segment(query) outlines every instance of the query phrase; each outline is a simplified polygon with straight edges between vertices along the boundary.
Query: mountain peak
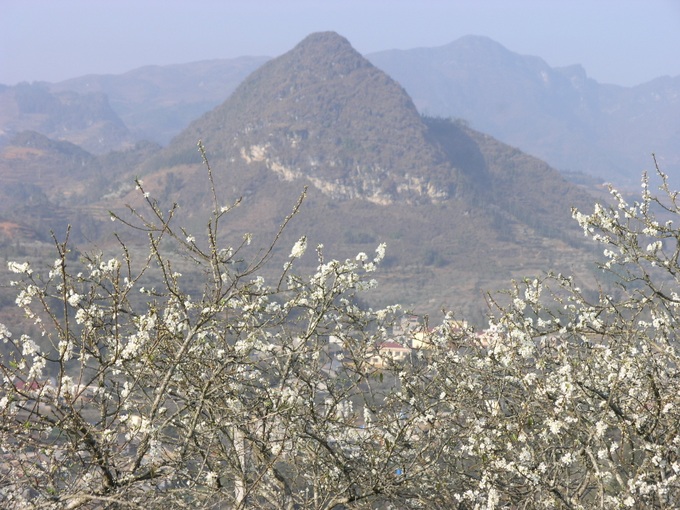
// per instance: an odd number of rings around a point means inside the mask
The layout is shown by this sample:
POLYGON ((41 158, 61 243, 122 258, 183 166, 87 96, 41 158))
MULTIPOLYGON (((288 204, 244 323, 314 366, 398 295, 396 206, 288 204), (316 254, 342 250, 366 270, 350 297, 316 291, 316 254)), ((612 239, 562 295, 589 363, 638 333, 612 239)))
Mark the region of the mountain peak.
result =
POLYGON ((354 50, 350 43, 347 39, 335 32, 331 31, 326 31, 324 32, 318 32, 310 34, 294 47, 292 51, 298 51, 322 47, 326 52, 354 50))
POLYGON ((488 48, 501 49, 505 51, 508 51, 503 45, 487 36, 479 35, 469 34, 460 37, 446 46, 462 46, 484 48, 488 48))
POLYGON ((194 123, 183 135, 182 148, 171 147, 170 151, 194 151, 195 140, 202 139, 207 147, 232 162, 245 163, 250 170, 263 165, 284 180, 305 179, 325 194, 337 199, 363 198, 376 203, 440 201, 450 197, 451 173, 455 173, 448 161, 428 140, 428 130, 410 98, 399 84, 373 65, 354 49, 346 39, 333 32, 311 34, 288 52, 270 61, 249 76, 225 103, 194 123))
POLYGON ((334 32, 329 31, 314 33, 308 36, 291 50, 279 58, 284 60, 292 73, 300 73, 304 74, 312 70, 325 80, 333 79, 344 76, 359 68, 371 65, 362 55, 355 50, 347 39, 334 32))

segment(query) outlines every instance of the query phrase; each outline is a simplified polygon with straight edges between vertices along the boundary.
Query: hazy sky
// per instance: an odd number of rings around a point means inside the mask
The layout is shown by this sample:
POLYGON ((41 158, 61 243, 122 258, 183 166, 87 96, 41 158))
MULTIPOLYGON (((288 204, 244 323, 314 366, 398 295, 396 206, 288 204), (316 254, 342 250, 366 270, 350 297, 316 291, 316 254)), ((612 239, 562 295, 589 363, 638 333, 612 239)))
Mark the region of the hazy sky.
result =
POLYGON ((311 32, 333 30, 348 38, 355 48, 363 54, 387 49, 441 46, 467 34, 486 35, 517 53, 540 56, 551 66, 582 64, 590 76, 601 82, 634 85, 664 75, 680 75, 680 0, 449 0, 204 0, 0 0, 0 84, 14 84, 21 81, 58 81, 91 73, 120 73, 148 64, 166 64, 249 55, 279 56, 311 32))

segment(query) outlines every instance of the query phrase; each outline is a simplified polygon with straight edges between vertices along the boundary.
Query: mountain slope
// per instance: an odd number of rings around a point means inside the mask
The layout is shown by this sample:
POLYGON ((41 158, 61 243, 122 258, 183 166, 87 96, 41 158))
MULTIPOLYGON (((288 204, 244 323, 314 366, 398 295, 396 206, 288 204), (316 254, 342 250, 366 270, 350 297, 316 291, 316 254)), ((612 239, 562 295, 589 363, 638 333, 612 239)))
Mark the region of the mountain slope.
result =
MULTIPOLYGON (((485 37, 467 36, 442 47, 380 52, 367 56, 373 63, 386 71, 407 90, 422 114, 465 119, 474 127, 544 159, 572 178, 579 179, 579 172, 609 180, 619 186, 638 183, 641 170, 650 167, 650 153, 655 152, 666 173, 680 175, 680 153, 677 142, 680 131, 680 77, 663 77, 635 87, 622 87, 597 83, 578 65, 554 69, 537 57, 518 55, 485 37)), ((243 57, 166 66, 147 66, 119 75, 89 75, 54 84, 41 84, 52 94, 76 93, 83 96, 94 93, 106 94, 113 109, 136 138, 148 139, 165 144, 191 121, 222 102, 248 74, 267 61, 267 57, 243 57)), ((107 140, 113 135, 89 117, 94 134, 86 138, 65 137, 69 142, 80 143, 84 140, 107 140)), ((31 128, 53 138, 61 137, 59 132, 42 128, 34 115, 28 124, 10 127, 12 133, 31 128)), ((0 86, 0 130, 4 127, 1 114, 16 110, 3 93, 12 88, 0 86)), ((105 142, 103 149, 87 144, 87 150, 100 153, 108 147, 121 147, 113 133, 114 143, 105 142)))
MULTIPOLYGON (((226 203, 241 195, 245 199, 223 224, 238 239, 243 232, 253 232, 256 246, 268 239, 280 224, 304 185, 309 186, 308 198, 275 255, 281 263, 299 234, 306 234, 312 244, 323 243, 330 256, 353 256, 358 251, 372 251, 379 242, 388 242, 388 257, 377 299, 383 302, 397 301, 434 314, 441 306, 479 314, 483 306, 483 291, 506 286, 509 279, 553 268, 583 268, 582 234, 571 226, 570 206, 589 207, 591 199, 546 164, 460 124, 440 119, 423 119, 404 90, 355 51, 345 39, 331 32, 310 35, 291 51, 265 64, 242 83, 227 101, 193 123, 164 149, 141 165, 146 189, 166 202, 177 202, 185 212, 185 228, 200 233, 205 227, 205 212, 211 201, 196 144, 200 138, 207 148, 220 199, 226 203)), ((312 254, 302 262, 313 264, 312 254)), ((127 196, 125 202, 134 203, 135 197, 127 196)), ((115 200, 102 207, 115 208, 115 200)))
POLYGON ((515 54, 487 37, 466 36, 442 47, 384 51, 368 55, 369 60, 399 81, 413 98, 420 111, 426 114, 466 119, 476 128, 540 157, 562 170, 577 171, 606 178, 617 183, 638 181, 641 170, 649 167, 651 151, 664 156, 668 171, 680 173, 680 151, 677 147, 677 135, 680 129, 680 77, 660 79, 632 88, 600 84, 589 78, 581 67, 551 68, 540 58, 515 54))
POLYGON ((0 148, 0 223, 12 226, 5 229, 6 236, 17 241, 37 239, 50 242, 50 231, 62 236, 71 225, 71 240, 80 242, 87 238, 94 241, 102 235, 101 219, 108 219, 108 215, 93 205, 107 195, 117 196, 121 189, 131 189, 134 169, 140 161, 149 157, 158 147, 148 143, 141 143, 120 152, 111 152, 105 155, 94 155, 69 142, 51 139, 34 131, 24 131, 14 136, 0 148))

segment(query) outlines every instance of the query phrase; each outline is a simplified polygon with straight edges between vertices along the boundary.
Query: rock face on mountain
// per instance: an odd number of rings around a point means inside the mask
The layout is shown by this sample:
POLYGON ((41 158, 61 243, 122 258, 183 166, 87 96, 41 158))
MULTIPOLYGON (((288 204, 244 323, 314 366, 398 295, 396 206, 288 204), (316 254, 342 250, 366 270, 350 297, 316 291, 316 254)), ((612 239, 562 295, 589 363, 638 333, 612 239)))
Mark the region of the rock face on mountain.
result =
POLYGON ((222 224, 235 235, 251 231, 256 239, 270 239, 304 185, 309 186, 308 197, 289 231, 291 242, 304 233, 312 243, 323 243, 331 256, 351 256, 359 251, 372 251, 381 240, 389 245, 380 299, 397 301, 428 312, 450 307, 480 310, 485 290, 506 286, 509 279, 548 269, 579 265, 583 251, 580 231, 571 229, 570 206, 588 207, 592 200, 543 162, 451 120, 420 117, 408 95, 397 83, 358 54, 345 39, 334 33, 312 34, 286 54, 269 62, 249 76, 224 103, 200 118, 139 168, 147 190, 166 201, 178 203, 188 213, 187 229, 205 229, 202 213, 211 201, 196 144, 200 139, 207 149, 219 197, 226 201, 243 195, 243 204, 222 224))

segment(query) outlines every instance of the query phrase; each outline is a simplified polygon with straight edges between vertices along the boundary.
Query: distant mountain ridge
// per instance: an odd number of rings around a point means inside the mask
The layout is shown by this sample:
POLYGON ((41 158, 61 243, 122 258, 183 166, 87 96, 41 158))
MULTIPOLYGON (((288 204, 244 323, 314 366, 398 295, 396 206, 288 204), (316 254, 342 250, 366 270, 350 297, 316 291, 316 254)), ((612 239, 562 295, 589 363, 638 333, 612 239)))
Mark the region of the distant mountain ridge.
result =
POLYGON ((89 75, 51 84, 50 89, 56 92, 74 91, 81 94, 92 93, 102 93, 109 97, 112 107, 138 139, 145 139, 164 144, 202 114, 223 102, 245 77, 269 59, 269 57, 244 57, 229 59, 219 59, 164 66, 147 66, 117 75, 89 75))
MULTIPOLYGON (((590 252, 569 214, 572 205, 588 211, 594 199, 542 161, 459 122, 439 116, 423 117, 402 85, 358 53, 345 38, 331 32, 311 34, 290 51, 256 69, 223 102, 200 117, 163 147, 142 143, 123 151, 96 156, 66 142, 50 140, 38 132, 15 135, 0 151, 0 178, 11 186, 0 209, 0 227, 14 235, 40 231, 35 222, 55 221, 57 232, 72 223, 74 240, 89 239, 105 249, 110 231, 121 226, 108 220, 111 209, 124 216, 146 200, 134 191, 133 177, 142 177, 145 191, 164 208, 177 204, 180 226, 200 238, 213 197, 195 144, 202 139, 211 162, 218 200, 225 205, 242 196, 242 204, 222 221, 225 243, 251 232, 255 251, 270 240, 305 185, 309 189, 301 211, 273 251, 272 267, 281 267, 298 236, 306 235, 311 245, 322 244, 328 256, 341 258, 372 252, 380 242, 388 243, 388 253, 380 279, 380 290, 372 296, 381 304, 399 302, 418 312, 431 313, 453 308, 464 316, 481 318, 485 291, 506 287, 511 278, 525 278, 549 269, 587 276, 585 290, 597 284, 589 266, 590 252)), ((312 271, 316 264, 312 250, 299 262, 312 271)))
POLYGON ((388 73, 406 89, 421 112, 432 115, 467 119, 474 127, 546 160, 562 171, 576 171, 602 177, 616 183, 638 181, 642 170, 650 166, 652 151, 662 158, 666 172, 680 174, 680 77, 663 77, 635 87, 623 87, 598 83, 588 77, 581 65, 553 69, 540 58, 516 54, 489 38, 477 36, 465 36, 443 47, 385 51, 366 55, 369 60, 388 73))

